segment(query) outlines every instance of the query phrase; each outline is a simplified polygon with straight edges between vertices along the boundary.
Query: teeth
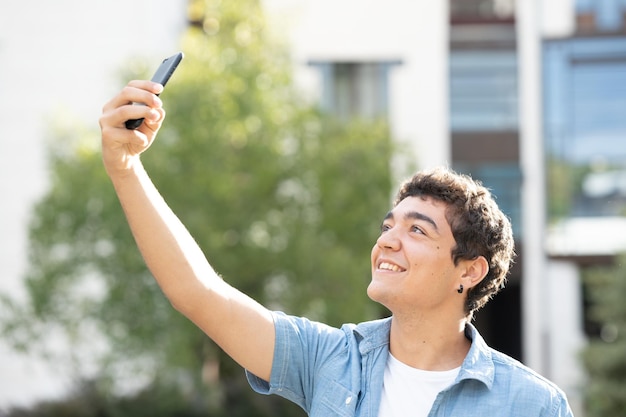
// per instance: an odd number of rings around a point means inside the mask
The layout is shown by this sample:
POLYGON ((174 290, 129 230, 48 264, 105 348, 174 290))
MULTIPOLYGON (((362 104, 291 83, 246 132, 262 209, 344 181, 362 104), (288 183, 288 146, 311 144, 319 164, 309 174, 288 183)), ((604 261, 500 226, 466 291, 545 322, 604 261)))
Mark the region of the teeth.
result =
POLYGON ((385 262, 382 262, 379 267, 379 269, 383 270, 387 270, 395 272, 399 272, 403 270, 403 269, 398 266, 397 265, 385 262))

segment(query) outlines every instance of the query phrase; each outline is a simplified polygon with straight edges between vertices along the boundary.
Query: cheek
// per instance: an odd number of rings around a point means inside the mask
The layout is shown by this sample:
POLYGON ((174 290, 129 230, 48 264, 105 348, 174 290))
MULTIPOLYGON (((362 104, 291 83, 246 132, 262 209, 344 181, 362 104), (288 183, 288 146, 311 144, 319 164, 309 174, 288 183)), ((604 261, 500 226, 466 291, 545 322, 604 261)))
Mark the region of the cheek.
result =
POLYGON ((437 251, 412 258, 410 264, 411 270, 425 277, 432 277, 444 275, 449 270, 454 267, 449 256, 441 251, 437 251))
POLYGON ((377 257, 379 252, 378 245, 376 244, 374 244, 371 251, 371 255, 370 260, 371 258, 371 264, 374 265, 375 260, 377 257))

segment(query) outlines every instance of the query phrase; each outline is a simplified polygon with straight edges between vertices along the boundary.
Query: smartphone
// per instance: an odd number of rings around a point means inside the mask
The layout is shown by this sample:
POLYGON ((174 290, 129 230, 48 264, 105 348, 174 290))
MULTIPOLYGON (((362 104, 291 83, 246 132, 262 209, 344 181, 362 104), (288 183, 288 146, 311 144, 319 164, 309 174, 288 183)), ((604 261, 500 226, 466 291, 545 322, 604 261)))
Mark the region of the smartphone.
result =
MULTIPOLYGON (((183 52, 178 52, 178 53, 163 60, 161 64, 153 76, 151 81, 159 83, 164 87, 183 58, 184 56, 183 52)), ((135 119, 127 120, 125 123, 126 128, 132 130, 137 129, 142 123, 144 119, 140 118, 141 119, 135 119)))

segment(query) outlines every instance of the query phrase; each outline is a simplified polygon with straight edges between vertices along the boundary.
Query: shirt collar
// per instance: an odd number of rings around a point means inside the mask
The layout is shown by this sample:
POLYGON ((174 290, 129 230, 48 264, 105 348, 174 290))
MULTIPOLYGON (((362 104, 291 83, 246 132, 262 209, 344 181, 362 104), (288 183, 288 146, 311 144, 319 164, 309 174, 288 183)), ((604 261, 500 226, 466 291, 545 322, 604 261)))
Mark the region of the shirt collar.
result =
POLYGON ((491 350, 477 330, 471 323, 467 323, 465 329, 465 335, 472 343, 469 351, 461 367, 457 380, 458 381, 465 379, 475 379, 482 382, 490 389, 492 387, 495 373, 495 369, 492 357, 491 350))
MULTIPOLYGON (((483 382, 490 390, 493 384, 495 370, 491 352, 491 350, 477 330, 471 323, 466 323, 465 334, 472 343, 469 351, 461 367, 458 377, 456 382, 466 379, 473 379, 483 382)), ((389 334, 391 326, 391 316, 387 318, 361 323, 352 328, 359 345, 359 351, 364 355, 375 349, 383 347, 388 349, 389 341, 389 334)))
POLYGON ((358 324, 353 330, 356 338, 359 343, 359 350, 363 355, 374 349, 389 345, 389 337, 391 326, 391 317, 365 322, 358 324))

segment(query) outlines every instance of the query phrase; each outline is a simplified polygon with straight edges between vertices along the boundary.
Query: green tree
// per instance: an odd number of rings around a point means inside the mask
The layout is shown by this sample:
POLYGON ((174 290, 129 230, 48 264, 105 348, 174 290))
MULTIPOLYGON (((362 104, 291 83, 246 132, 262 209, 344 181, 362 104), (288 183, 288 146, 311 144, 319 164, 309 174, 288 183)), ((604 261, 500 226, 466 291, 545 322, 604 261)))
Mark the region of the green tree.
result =
MULTIPOLYGON (((186 57, 162 95, 168 115, 157 141, 142 159, 157 186, 225 279, 267 306, 336 324, 373 318, 382 313, 364 294, 370 275, 369 252, 378 232, 379 221, 389 208, 391 143, 385 123, 357 121, 339 124, 302 101, 292 85, 290 59, 283 48, 269 37, 258 2, 253 0, 190 2, 191 27, 181 43, 186 57)), ((50 189, 34 209, 30 231, 30 268, 25 279, 26 299, 19 301, 3 296, 3 330, 16 347, 24 349, 46 348, 49 334, 62 334, 71 344, 90 343, 103 334, 99 359, 100 384, 141 377, 147 382, 177 387, 200 408, 228 409, 226 415, 287 415, 294 410, 257 396, 243 402, 239 397, 249 395, 241 370, 196 328, 170 307, 141 259, 100 160, 98 132, 81 132, 63 131, 50 148, 50 189)), ((60 355, 80 365, 82 358, 78 349, 60 355)))
POLYGON ((599 324, 600 331, 599 337, 593 338, 584 352, 583 357, 589 380, 585 387, 587 412, 589 417, 613 417, 624 416, 626 412, 626 304, 624 300, 626 296, 626 254, 622 254, 617 260, 614 266, 608 267, 597 267, 590 270, 585 274, 585 279, 588 286, 591 306, 590 314, 592 319, 599 324))
POLYGON ((184 396, 175 390, 167 387, 150 385, 131 395, 113 397, 99 389, 98 384, 90 380, 82 380, 77 383, 75 388, 63 398, 39 401, 27 407, 23 406, 16 406, 0 411, 0 415, 4 417, 118 417, 126 416, 135 417, 205 417, 209 414, 205 411, 195 409, 184 396))
POLYGON ((548 220, 554 222, 564 218, 570 216, 577 197, 582 191, 582 185, 584 178, 590 171, 589 166, 566 161, 549 155, 547 161, 547 180, 548 220))

